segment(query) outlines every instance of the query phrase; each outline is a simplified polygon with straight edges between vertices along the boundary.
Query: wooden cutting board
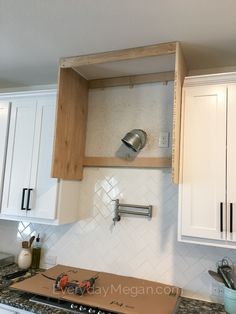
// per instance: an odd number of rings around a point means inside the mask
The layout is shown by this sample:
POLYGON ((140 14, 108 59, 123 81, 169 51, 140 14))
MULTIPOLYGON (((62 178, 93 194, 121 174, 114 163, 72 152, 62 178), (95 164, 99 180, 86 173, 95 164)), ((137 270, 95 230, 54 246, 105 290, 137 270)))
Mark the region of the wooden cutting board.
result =
POLYGON ((62 265, 58 265, 44 272, 45 275, 55 278, 63 272, 68 274, 70 281, 75 280, 82 281, 98 274, 99 278, 96 280, 95 287, 92 291, 81 296, 73 294, 71 291, 56 291, 53 287, 54 281, 46 278, 40 273, 35 276, 18 283, 13 284, 11 288, 31 293, 69 301, 92 306, 107 310, 115 311, 120 313, 129 314, 143 314, 152 313, 171 314, 175 313, 181 289, 176 287, 165 285, 161 283, 144 280, 131 277, 121 276, 103 272, 98 272, 85 269, 80 269, 62 265))

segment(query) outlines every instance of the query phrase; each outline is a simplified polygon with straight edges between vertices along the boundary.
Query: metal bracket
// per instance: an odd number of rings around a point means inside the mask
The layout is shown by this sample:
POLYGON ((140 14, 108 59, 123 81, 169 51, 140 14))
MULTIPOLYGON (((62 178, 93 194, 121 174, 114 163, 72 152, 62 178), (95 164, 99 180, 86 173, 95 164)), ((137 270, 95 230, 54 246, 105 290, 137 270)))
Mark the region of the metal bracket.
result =
POLYGON ((123 204, 119 203, 119 199, 116 199, 115 202, 115 215, 113 219, 114 224, 115 226, 115 223, 121 220, 121 218, 120 214, 125 214, 142 216, 150 218, 152 217, 152 205, 144 206, 140 205, 128 204, 123 204), (134 208, 138 210, 131 210, 121 209, 121 207, 126 208, 134 208))

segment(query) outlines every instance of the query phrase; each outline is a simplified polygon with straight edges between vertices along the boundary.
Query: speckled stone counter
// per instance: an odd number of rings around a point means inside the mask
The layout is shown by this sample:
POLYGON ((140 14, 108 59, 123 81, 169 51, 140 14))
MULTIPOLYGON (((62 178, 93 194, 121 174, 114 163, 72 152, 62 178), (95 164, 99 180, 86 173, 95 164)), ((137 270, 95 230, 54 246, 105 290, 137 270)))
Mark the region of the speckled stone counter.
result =
POLYGON ((43 314, 63 314, 70 313, 65 311, 55 309, 48 306, 46 306, 29 301, 29 300, 32 295, 26 293, 22 293, 14 291, 8 289, 4 289, 4 290, 0 292, 0 303, 6 305, 30 312, 34 313, 43 314))
POLYGON ((197 300, 186 298, 181 298, 180 305, 179 303, 179 308, 177 314, 214 314, 218 313, 223 314, 227 313, 224 310, 224 306, 220 304, 213 303, 197 300))
MULTIPOLYGON (((29 301, 32 295, 27 293, 25 293, 18 291, 12 290, 7 287, 0 290, 0 304, 4 304, 20 309, 30 312, 40 314, 65 314, 69 312, 42 305, 29 301)), ((217 314, 215 313, 225 314, 223 305, 185 298, 181 298, 177 314, 217 314)), ((17 270, 17 268, 13 265, 11 269, 7 269, 4 273, 17 270)))

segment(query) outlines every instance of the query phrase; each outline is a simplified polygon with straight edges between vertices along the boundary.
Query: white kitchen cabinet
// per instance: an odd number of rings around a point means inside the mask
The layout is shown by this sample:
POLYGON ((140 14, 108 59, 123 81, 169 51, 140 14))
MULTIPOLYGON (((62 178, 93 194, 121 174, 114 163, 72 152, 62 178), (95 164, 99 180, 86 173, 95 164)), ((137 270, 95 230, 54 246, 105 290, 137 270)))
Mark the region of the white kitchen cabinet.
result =
POLYGON ((23 220, 35 222, 58 224, 63 223, 69 223, 78 219, 78 182, 72 181, 59 180, 51 177, 51 167, 53 144, 55 117, 55 93, 51 92, 45 93, 34 93, 19 95, 9 95, 8 101, 11 102, 11 110, 8 140, 2 202, 0 219, 23 220))
POLYGON ((199 77, 186 79, 185 86, 183 93, 182 121, 181 130, 181 153, 179 197, 179 241, 226 247, 236 248, 236 214, 235 210, 236 198, 236 144, 235 140, 236 126, 234 121, 236 114, 236 86, 235 82, 236 76, 231 74, 222 76, 216 75, 199 77))
POLYGON ((37 98, 33 97, 13 99, 12 103, 9 132, 5 177, 3 193, 2 210, 2 214, 22 216, 30 216, 38 218, 55 219, 55 207, 57 188, 57 180, 50 178, 51 158, 52 153, 53 137, 55 114, 55 97, 51 96, 38 96, 37 98))
POLYGON ((5 169, 5 165, 6 149, 8 133, 9 117, 10 107, 10 103, 9 103, 5 101, 1 101, 0 104, 0 206, 1 204, 2 194, 3 184, 3 180, 5 169))
POLYGON ((227 114, 228 112, 227 119, 228 123, 227 130, 227 178, 226 182, 227 188, 227 207, 226 211, 227 219, 227 223, 229 231, 228 240, 236 242, 236 126, 235 122, 236 112, 236 84, 230 84, 228 87, 228 101, 227 114))
POLYGON ((53 145, 53 140, 55 120, 55 97, 39 98, 37 102, 37 110, 35 128, 33 152, 31 168, 31 174, 29 187, 33 191, 28 191, 31 201, 28 207, 32 209, 27 211, 26 210, 28 216, 32 217, 52 219, 56 218, 56 210, 57 188, 58 180, 54 178, 51 178, 51 165, 53 145))

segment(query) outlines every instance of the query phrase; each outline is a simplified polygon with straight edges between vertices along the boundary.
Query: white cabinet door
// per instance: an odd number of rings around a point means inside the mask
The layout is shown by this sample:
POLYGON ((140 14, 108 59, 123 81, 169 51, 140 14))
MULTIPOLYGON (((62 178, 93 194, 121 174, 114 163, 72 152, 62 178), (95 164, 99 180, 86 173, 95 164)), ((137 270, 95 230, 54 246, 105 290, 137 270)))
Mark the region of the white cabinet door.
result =
POLYGON ((50 178, 51 166, 55 118, 55 96, 38 96, 36 97, 28 97, 16 99, 12 101, 12 108, 10 121, 9 138, 7 154, 2 207, 1 213, 7 215, 12 215, 20 217, 27 217, 47 219, 56 219, 57 189, 57 179, 50 178))
POLYGON ((180 233, 182 236, 195 237, 209 239, 226 239, 226 213, 225 206, 226 202, 225 197, 226 171, 225 167, 226 161, 226 86, 201 86, 199 87, 191 87, 185 89, 183 106, 182 119, 181 168, 182 177, 180 187, 180 193, 179 206, 181 213, 181 218, 180 233))
POLYGON ((227 142, 227 208, 228 230, 228 241, 236 241, 236 84, 232 84, 228 86, 228 120, 227 135, 228 133, 227 142))
POLYGON ((3 180, 5 168, 5 162, 7 143, 8 127, 9 121, 10 103, 2 101, 0 101, 0 206, 1 204, 2 194, 3 184, 3 180))
MULTIPOLYGON (((0 219, 19 220, 25 220, 34 222, 58 224, 75 222, 78 218, 78 196, 79 182, 75 181, 67 181, 51 178, 51 168, 55 118, 56 98, 54 92, 47 92, 47 95, 40 92, 33 92, 29 95, 26 93, 19 95, 6 96, 3 104, 0 100, 0 105, 3 109, 0 113, 0 189, 1 187, 2 172, 5 173, 3 187, 3 196, 1 210, 0 219), (4 172, 5 139, 7 135, 7 117, 6 106, 8 100, 12 103, 12 107, 10 119, 9 134, 5 171, 4 172)), ((86 218, 84 213, 79 218, 86 218)))
POLYGON ((10 121, 9 137, 7 153, 5 176, 2 205, 2 213, 7 214, 21 216, 25 216, 26 214, 24 208, 26 208, 26 202, 22 202, 24 193, 23 190, 29 187, 32 163, 36 116, 36 103, 34 99, 20 98, 22 99, 13 100, 12 105, 10 121))
POLYGON ((27 211, 27 216, 37 218, 54 219, 56 215, 57 194, 58 180, 54 178, 51 178, 51 164, 52 158, 53 142, 55 119, 55 97, 51 97, 40 97, 37 102, 37 112, 35 132, 34 141, 33 158, 29 188, 33 190, 29 194, 30 199, 29 208, 32 209, 27 211))

